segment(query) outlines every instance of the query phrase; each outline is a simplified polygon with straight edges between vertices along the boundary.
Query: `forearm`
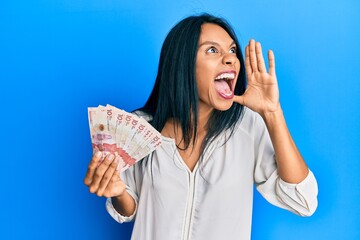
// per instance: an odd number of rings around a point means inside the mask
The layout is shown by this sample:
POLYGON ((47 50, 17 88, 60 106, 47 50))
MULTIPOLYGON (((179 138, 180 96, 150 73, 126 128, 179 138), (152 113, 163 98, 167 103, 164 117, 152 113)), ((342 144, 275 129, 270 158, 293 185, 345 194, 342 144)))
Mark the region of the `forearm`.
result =
POLYGON ((126 190, 123 194, 117 197, 113 197, 111 198, 113 206, 117 212, 123 216, 130 216, 134 213, 136 206, 135 200, 133 198, 126 190))
POLYGON ((275 151, 275 156, 277 163, 278 169, 278 173, 281 179, 289 183, 299 183, 307 177, 309 171, 307 166, 296 146, 287 127, 286 123, 281 107, 277 111, 269 113, 265 113, 263 116, 266 125, 275 151))

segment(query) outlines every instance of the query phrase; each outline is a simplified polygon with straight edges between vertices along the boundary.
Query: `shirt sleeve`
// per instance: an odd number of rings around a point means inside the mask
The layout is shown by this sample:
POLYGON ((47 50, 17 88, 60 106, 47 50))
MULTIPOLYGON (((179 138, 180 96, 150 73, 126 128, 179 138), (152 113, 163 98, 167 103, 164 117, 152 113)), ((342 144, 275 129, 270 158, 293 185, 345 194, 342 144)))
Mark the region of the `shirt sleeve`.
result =
POLYGON ((316 180, 313 173, 309 170, 308 176, 301 182, 297 184, 293 184, 285 182, 278 175, 276 170, 266 182, 257 186, 258 191, 263 195, 265 199, 274 205, 279 207, 290 211, 298 215, 303 216, 311 216, 315 211, 317 207, 318 203, 317 199, 318 189, 316 180))
POLYGON ((254 122, 255 134, 254 138, 255 160, 254 179, 257 189, 264 198, 269 202, 274 205, 292 212, 301 216, 311 216, 316 210, 318 202, 317 200, 318 188, 317 182, 312 171, 310 169, 308 175, 302 182, 295 184, 287 183, 280 178, 278 174, 274 151, 269 134, 265 125, 265 124, 259 115, 254 122))
POLYGON ((136 214, 138 207, 139 196, 141 185, 142 174, 141 173, 141 163, 145 160, 141 160, 141 161, 131 167, 125 171, 121 173, 121 180, 125 183, 126 187, 126 190, 131 196, 134 200, 136 205, 134 212, 131 216, 124 216, 117 212, 114 207, 112 203, 111 198, 106 199, 106 209, 112 218, 116 221, 120 223, 129 222, 133 220, 136 215, 136 214))

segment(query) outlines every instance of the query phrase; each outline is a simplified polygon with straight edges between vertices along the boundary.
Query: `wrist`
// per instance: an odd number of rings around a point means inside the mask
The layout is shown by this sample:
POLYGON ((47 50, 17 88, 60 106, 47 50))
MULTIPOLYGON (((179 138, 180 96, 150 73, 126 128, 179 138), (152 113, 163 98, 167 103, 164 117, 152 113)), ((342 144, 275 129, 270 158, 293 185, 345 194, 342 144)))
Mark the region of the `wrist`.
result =
POLYGON ((111 197, 113 200, 120 201, 124 199, 126 194, 127 194, 126 190, 125 189, 122 193, 116 196, 111 197))
POLYGON ((272 121, 283 117, 283 113, 280 103, 277 107, 272 110, 261 112, 263 113, 260 113, 261 116, 264 120, 266 122, 272 121))
POLYGON ((267 126, 268 130, 271 131, 280 127, 286 126, 285 119, 283 112, 281 107, 280 107, 274 111, 269 111, 264 113, 262 116, 266 126, 267 126))
POLYGON ((134 198, 126 191, 123 192, 123 193, 117 196, 111 197, 111 202, 114 208, 120 215, 129 217, 129 216, 133 215, 135 210, 136 210, 136 203, 134 198))
POLYGON ((122 194, 117 196, 111 197, 111 201, 115 209, 119 209, 119 206, 121 206, 121 203, 124 202, 124 195, 126 194, 122 194))

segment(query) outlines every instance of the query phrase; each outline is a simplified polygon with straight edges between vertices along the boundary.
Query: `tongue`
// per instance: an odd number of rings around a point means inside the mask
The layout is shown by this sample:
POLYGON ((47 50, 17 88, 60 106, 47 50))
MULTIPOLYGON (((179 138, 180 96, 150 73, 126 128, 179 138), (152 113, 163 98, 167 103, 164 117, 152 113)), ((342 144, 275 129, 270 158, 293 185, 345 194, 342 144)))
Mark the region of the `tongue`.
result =
POLYGON ((224 95, 231 95, 232 93, 232 92, 229 87, 228 83, 224 80, 216 80, 215 83, 215 88, 219 94, 224 95))

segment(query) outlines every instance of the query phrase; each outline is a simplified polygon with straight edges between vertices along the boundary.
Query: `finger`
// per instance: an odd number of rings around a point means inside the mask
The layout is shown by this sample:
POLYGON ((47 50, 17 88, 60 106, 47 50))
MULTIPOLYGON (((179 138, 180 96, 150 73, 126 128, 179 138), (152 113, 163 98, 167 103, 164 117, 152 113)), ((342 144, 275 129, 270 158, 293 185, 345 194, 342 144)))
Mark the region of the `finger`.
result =
POLYGON ((245 67, 248 80, 249 79, 252 73, 252 67, 251 69, 250 59, 249 46, 246 46, 245 51, 245 67))
POLYGON ((266 68, 262 52, 262 48, 260 42, 256 42, 255 47, 256 54, 257 60, 257 64, 259 71, 263 73, 264 72, 266 72, 266 68))
POLYGON ((99 162, 100 162, 102 156, 102 152, 100 151, 96 151, 93 155, 91 160, 88 166, 87 172, 84 180, 84 184, 88 186, 91 184, 93 177, 99 162))
MULTIPOLYGON (((103 196, 106 197, 110 197, 114 196, 114 185, 115 183, 117 187, 121 188, 121 186, 119 187, 117 183, 120 181, 121 181, 120 176, 120 172, 117 170, 116 170, 111 177, 111 178, 108 184, 107 185, 106 189, 104 191, 103 196)), ((125 190, 125 185, 123 182, 123 187, 125 190)), ((119 189, 116 190, 119 191, 119 189)), ((119 193, 118 191, 117 193, 119 193)))
POLYGON ((98 190, 100 182, 102 179, 104 175, 104 174, 109 167, 111 163, 112 163, 114 159, 114 155, 112 154, 110 154, 106 156, 104 160, 97 168, 95 172, 91 183, 89 187, 90 192, 94 193, 98 190))
POLYGON ((274 75, 276 74, 275 69, 275 58, 274 54, 272 50, 269 50, 268 52, 269 68, 269 73, 270 75, 274 75))
POLYGON ((251 67, 253 72, 258 72, 257 60, 255 48, 255 40, 251 39, 249 44, 250 60, 251 67))
POLYGON ((100 182, 99 187, 97 191, 97 195, 99 196, 103 196, 103 194, 109 183, 111 179, 117 168, 118 164, 118 158, 115 158, 114 160, 106 171, 102 178, 100 182))

